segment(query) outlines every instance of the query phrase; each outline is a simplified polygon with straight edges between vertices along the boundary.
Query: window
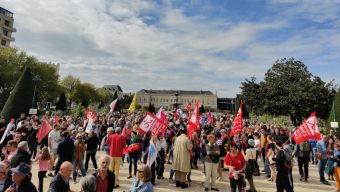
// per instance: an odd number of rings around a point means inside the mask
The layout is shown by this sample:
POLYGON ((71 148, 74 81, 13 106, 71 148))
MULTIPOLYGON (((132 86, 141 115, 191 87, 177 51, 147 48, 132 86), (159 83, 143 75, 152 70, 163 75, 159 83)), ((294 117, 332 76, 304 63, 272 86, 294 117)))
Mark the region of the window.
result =
POLYGON ((8 26, 9 27, 10 22, 7 20, 5 20, 5 26, 8 26))
POLYGON ((1 40, 1 45, 6 46, 6 40, 1 40))
POLYGON ((8 36, 8 31, 7 30, 3 30, 3 34, 6 36, 8 36))

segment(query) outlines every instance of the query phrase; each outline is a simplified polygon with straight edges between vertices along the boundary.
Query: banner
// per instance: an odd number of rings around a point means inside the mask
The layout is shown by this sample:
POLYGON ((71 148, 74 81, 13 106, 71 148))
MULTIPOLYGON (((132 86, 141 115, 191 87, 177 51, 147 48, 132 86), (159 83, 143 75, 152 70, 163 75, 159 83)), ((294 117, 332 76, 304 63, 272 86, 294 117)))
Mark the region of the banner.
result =
POLYGON ((139 143, 135 143, 128 146, 129 147, 124 148, 123 153, 124 154, 128 154, 133 152, 139 150, 139 143))
POLYGON ((115 107, 118 100, 118 98, 116 98, 110 105, 110 113, 113 112, 115 107))
POLYGON ((156 160, 158 152, 156 147, 154 143, 152 142, 154 141, 150 141, 149 150, 148 149, 147 165, 149 165, 151 168, 151 166, 156 160))
POLYGON ((163 111, 163 107, 161 107, 157 113, 156 116, 158 118, 166 125, 168 125, 168 121, 167 116, 163 111))
POLYGON ((298 144, 304 141, 311 139, 321 140, 321 135, 318 126, 317 121, 316 114, 314 111, 300 126, 293 134, 292 136, 295 142, 298 144))
POLYGON ((151 113, 148 112, 146 116, 144 117, 143 121, 142 121, 137 129, 138 129, 140 133, 145 134, 149 131, 151 131, 153 136, 156 136, 160 131, 164 135, 167 125, 162 122, 161 120, 151 113))
POLYGON ((240 100, 240 104, 238 112, 235 118, 234 119, 232 126, 231 132, 230 133, 230 137, 232 137, 232 136, 240 134, 242 131, 243 122, 242 113, 242 100, 240 100))
POLYGON ((39 144, 43 138, 52 130, 52 127, 48 121, 44 118, 43 118, 41 126, 36 136, 36 139, 37 137, 39 144))
POLYGON ((132 112, 136 109, 136 93, 135 93, 132 101, 129 108, 129 111, 132 112))
MULTIPOLYGON (((86 109, 85 113, 85 117, 88 119, 86 120, 87 124, 85 130, 86 133, 89 133, 92 128, 94 122, 96 118, 97 117, 95 112, 94 112, 90 109, 86 109)), ((84 124, 85 126, 85 123, 84 124)))

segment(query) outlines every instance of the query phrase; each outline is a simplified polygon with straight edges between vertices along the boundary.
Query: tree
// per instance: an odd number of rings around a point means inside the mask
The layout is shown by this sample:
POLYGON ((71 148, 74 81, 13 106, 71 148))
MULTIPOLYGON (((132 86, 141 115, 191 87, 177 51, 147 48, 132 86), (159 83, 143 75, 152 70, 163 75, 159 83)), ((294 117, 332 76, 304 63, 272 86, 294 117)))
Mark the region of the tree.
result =
POLYGON ((249 107, 249 110, 257 115, 259 115, 263 112, 261 111, 262 107, 262 92, 260 84, 256 83, 256 79, 254 76, 249 79, 245 79, 245 82, 240 83, 242 84, 240 88, 241 90, 241 96, 243 103, 249 107))
POLYGON ((339 89, 332 103, 331 111, 330 112, 327 123, 326 128, 329 129, 330 129, 330 122, 334 122, 333 121, 340 123, 340 89, 339 89))
POLYGON ((199 113, 201 114, 205 113, 205 109, 203 103, 199 108, 199 113))
POLYGON ((289 59, 284 58, 276 61, 273 65, 267 72, 263 81, 258 84, 255 83, 255 79, 242 83, 242 96, 246 103, 250 108, 252 112, 263 113, 261 114, 268 113, 274 115, 286 115, 290 116, 292 123, 295 125, 301 124, 303 118, 307 117, 314 111, 316 111, 317 115, 324 119, 328 117, 331 101, 333 95, 331 90, 334 86, 332 82, 328 83, 323 82, 319 77, 313 75, 308 71, 307 67, 303 62, 294 60, 293 58, 289 59), (256 91, 257 96, 256 96, 250 92, 256 91), (260 101, 251 102, 251 99, 255 99, 260 101))
POLYGON ((1 113, 1 115, 5 117, 7 119, 14 117, 15 118, 19 117, 21 113, 28 113, 28 111, 31 106, 32 101, 33 97, 33 89, 32 78, 30 68, 26 68, 18 80, 14 88, 5 104, 5 105, 1 113))
POLYGON ((155 112, 156 114, 156 110, 154 105, 153 104, 149 104, 148 111, 149 112, 154 114, 155 112))
POLYGON ((75 101, 82 104, 85 108, 92 102, 99 102, 100 100, 100 98, 95 88, 92 84, 88 83, 83 83, 79 85, 78 85, 75 90, 73 95, 72 96, 72 101, 75 101))
POLYGON ((60 110, 63 111, 67 109, 67 105, 66 100, 65 92, 62 92, 56 105, 56 110, 60 110))
POLYGON ((60 84, 64 89, 67 97, 68 99, 69 97, 71 104, 74 98, 75 100, 75 98, 74 94, 76 89, 81 83, 80 79, 72 76, 72 75, 68 75, 62 79, 60 83, 60 84))

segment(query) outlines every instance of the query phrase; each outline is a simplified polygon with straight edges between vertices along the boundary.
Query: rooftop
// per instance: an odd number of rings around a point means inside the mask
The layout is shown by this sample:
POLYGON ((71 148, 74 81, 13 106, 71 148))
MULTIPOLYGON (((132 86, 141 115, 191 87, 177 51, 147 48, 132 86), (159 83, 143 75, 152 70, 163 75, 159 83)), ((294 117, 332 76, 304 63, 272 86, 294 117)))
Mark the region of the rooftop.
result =
POLYGON ((8 10, 1 7, 0 8, 0 14, 4 15, 8 17, 12 17, 11 18, 13 17, 13 13, 9 11, 8 10))
POLYGON ((113 89, 117 91, 123 92, 120 86, 118 85, 104 85, 103 87, 104 89, 107 88, 113 89))
POLYGON ((184 90, 151 90, 153 89, 149 90, 144 89, 140 90, 142 91, 149 94, 158 94, 175 95, 175 94, 182 95, 215 95, 210 91, 200 91, 184 90))

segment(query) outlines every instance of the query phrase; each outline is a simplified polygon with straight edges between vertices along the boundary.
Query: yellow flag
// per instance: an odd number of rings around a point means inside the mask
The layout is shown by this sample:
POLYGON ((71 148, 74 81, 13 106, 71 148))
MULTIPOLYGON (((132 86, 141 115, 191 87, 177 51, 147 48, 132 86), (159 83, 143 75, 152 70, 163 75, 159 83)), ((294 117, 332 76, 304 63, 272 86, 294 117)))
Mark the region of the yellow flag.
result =
POLYGON ((129 111, 132 112, 136 109, 136 93, 135 93, 132 101, 129 108, 129 111))

